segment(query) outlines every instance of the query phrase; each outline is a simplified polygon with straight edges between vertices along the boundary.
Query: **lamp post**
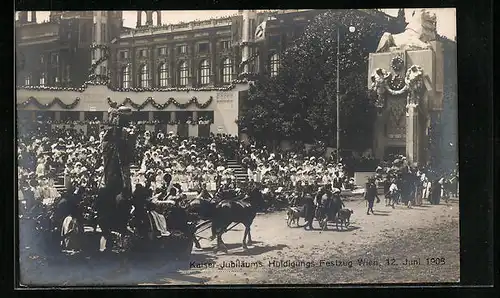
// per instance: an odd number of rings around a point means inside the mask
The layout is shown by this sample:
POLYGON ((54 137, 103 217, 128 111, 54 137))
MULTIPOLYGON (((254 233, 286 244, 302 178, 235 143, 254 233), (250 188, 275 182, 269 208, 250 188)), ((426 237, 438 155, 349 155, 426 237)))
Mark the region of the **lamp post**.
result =
MULTIPOLYGON (((340 27, 341 26, 337 25, 337 58, 336 65, 337 63, 336 82, 336 98, 337 102, 336 107, 336 137, 337 159, 337 165, 340 161, 340 27)), ((349 27, 349 32, 353 33, 356 29, 352 26, 349 27)))

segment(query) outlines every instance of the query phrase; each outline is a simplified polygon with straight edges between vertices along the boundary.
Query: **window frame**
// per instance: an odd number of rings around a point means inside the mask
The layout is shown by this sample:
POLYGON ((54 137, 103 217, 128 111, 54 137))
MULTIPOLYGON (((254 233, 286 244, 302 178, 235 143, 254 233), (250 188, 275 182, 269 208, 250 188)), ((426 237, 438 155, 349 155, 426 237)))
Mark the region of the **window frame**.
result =
POLYGON ((159 56, 167 56, 168 54, 168 48, 165 46, 160 47, 158 48, 158 52, 159 56))
POLYGON ((279 74, 280 62, 280 57, 279 53, 275 52, 274 52, 270 55, 269 60, 269 71, 270 77, 275 77, 279 74), (275 60, 274 57, 277 57, 275 60))
POLYGON ((199 84, 203 86, 209 85, 210 84, 211 68, 210 61, 207 59, 203 59, 199 64, 199 84))
POLYGON ((126 65, 121 68, 121 73, 120 71, 121 77, 121 87, 125 89, 126 89, 130 88, 131 82, 131 69, 130 65, 126 65))
POLYGON ((46 84, 47 76, 45 72, 42 72, 39 79, 39 85, 41 86, 45 86, 46 84))
POLYGON ((25 86, 31 86, 32 76, 33 75, 29 74, 25 76, 24 80, 25 86))
POLYGON ((187 61, 183 60, 184 61, 180 61, 177 68, 178 80, 178 85, 181 87, 187 86, 189 82, 189 66, 187 61), (184 66, 185 64, 185 68, 184 66))
POLYGON ((158 68, 158 86, 161 87, 168 87, 168 80, 169 74, 168 63, 166 62, 164 62, 160 64, 158 68))
POLYGON ((177 54, 180 55, 187 55, 188 53, 188 48, 186 44, 181 44, 183 45, 177 45, 177 54), (183 50, 184 48, 184 52, 183 50))
POLYGON ((139 84, 140 88, 150 88, 150 80, 149 67, 147 63, 145 63, 141 65, 139 69, 139 84))
POLYGON ((222 83, 226 84, 230 84, 232 82, 233 76, 233 69, 234 67, 232 59, 229 57, 225 57, 222 62, 222 83), (227 72, 226 74, 226 70, 229 70, 228 74, 227 72), (229 61, 229 63, 226 63, 226 61, 229 61))

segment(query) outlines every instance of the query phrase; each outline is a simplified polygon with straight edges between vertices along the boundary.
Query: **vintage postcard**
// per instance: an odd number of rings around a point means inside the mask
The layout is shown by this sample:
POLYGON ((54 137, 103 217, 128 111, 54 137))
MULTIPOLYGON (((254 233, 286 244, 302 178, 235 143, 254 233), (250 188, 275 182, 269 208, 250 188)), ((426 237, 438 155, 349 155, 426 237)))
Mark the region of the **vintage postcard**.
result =
POLYGON ((353 284, 436 283, 460 281, 456 28, 455 8, 398 9, 329 9, 190 11, 16 11, 15 25, 18 185, 19 274, 21 287, 57 286, 263 284, 353 284))

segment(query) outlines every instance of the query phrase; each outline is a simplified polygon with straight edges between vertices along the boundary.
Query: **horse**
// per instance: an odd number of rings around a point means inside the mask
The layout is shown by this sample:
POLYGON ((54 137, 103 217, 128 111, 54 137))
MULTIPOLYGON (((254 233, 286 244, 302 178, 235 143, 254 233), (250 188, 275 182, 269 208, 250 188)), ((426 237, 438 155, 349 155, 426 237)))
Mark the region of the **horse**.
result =
POLYGON ((245 250, 248 249, 248 245, 252 243, 251 232, 251 226, 256 216, 257 212, 264 202, 264 199, 262 194, 258 188, 253 188, 243 199, 235 200, 224 199, 217 204, 215 209, 214 216, 212 219, 212 233, 217 239, 217 243, 215 249, 216 253, 223 245, 223 250, 227 251, 227 248, 222 239, 222 235, 227 231, 228 226, 232 223, 238 224, 240 223, 244 225, 245 229, 242 245, 245 250))
MULTIPOLYGON (((194 221, 204 220, 208 223, 212 221, 216 215, 216 208, 218 203, 224 200, 232 200, 232 191, 219 189, 214 195, 213 198, 207 191, 203 191, 200 196, 190 201, 187 205, 187 211, 193 220, 194 221)), ((202 248, 196 236, 194 240, 195 244, 195 247, 199 249, 202 248)), ((212 228, 212 234, 211 239, 215 239, 216 235, 215 229, 212 228)))

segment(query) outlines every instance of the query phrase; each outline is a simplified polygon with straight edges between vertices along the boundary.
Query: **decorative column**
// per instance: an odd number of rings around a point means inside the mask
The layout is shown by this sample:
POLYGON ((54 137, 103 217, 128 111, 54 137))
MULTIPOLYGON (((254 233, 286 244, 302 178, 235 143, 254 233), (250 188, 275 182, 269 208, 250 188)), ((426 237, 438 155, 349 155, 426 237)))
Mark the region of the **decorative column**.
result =
MULTIPOLYGON (((108 34, 107 17, 105 14, 108 12, 100 11, 93 11, 93 20, 95 31, 93 35, 93 42, 97 45, 106 45, 106 37, 108 34), (104 26, 104 30, 102 29, 104 26)), ((107 70, 108 68, 107 61, 102 61, 97 67, 95 71, 95 75, 107 75, 107 73, 101 73, 101 65, 107 70)), ((104 50, 97 48, 92 50, 95 51, 95 58, 97 62, 100 58, 104 56, 104 50)))
POLYGON ((79 121, 85 121, 85 112, 81 111, 79 113, 79 121))
POLYGON ((55 111, 54 116, 55 114, 54 118, 56 118, 53 120, 57 121, 60 121, 61 120, 60 113, 62 112, 58 111, 55 111))
MULTIPOLYGON (((253 42, 254 38, 251 34, 252 30, 251 25, 250 27, 251 22, 250 20, 256 18, 256 14, 255 10, 243 10, 242 15, 243 13, 243 24, 241 42, 242 42, 241 51, 241 62, 247 61, 250 57, 251 53, 249 42, 253 42)), ((249 68, 250 64, 246 63, 243 68, 243 72, 248 73, 250 69, 249 68)))
POLYGON ((406 154, 409 164, 417 163, 421 163, 420 156, 419 130, 420 132, 418 104, 410 103, 405 107, 407 108, 406 127, 406 154))

